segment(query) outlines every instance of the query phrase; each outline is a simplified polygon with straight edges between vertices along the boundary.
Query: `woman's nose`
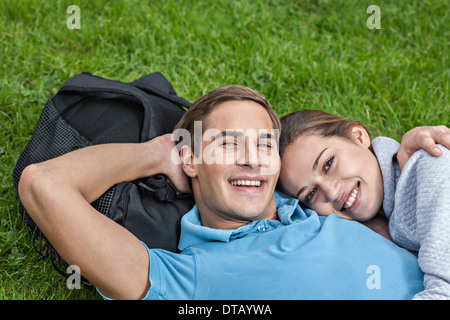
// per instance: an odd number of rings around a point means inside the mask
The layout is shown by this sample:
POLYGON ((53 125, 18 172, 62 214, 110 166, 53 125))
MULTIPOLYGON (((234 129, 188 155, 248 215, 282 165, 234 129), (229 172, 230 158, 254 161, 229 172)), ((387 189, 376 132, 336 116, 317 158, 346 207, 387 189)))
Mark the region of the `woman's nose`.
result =
POLYGON ((340 194, 341 184, 337 181, 329 180, 325 180, 320 187, 324 193, 325 197, 328 202, 334 202, 339 200, 340 194))

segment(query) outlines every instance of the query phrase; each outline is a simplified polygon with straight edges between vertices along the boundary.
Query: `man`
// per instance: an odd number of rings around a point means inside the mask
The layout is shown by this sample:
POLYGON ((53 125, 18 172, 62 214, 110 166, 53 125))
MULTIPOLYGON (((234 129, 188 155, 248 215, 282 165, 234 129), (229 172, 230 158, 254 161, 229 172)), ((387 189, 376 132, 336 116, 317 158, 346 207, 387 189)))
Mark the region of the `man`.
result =
POLYGON ((202 121, 202 133, 215 128, 209 139, 203 137, 201 149, 196 138, 183 140, 180 144, 181 166, 171 160, 170 153, 174 145, 169 136, 162 136, 142 144, 120 144, 100 145, 82 149, 45 162, 27 167, 22 174, 19 186, 19 196, 30 215, 63 258, 70 264, 78 265, 84 277, 91 281, 105 297, 120 299, 150 298, 155 299, 337 299, 409 299, 423 288, 423 278, 415 257, 356 222, 345 221, 336 217, 320 218, 313 211, 303 211, 295 200, 274 193, 280 167, 275 130, 280 129, 278 118, 263 96, 253 90, 239 86, 226 86, 212 91, 196 101, 177 127, 193 133, 195 121, 202 121), (197 205, 183 217, 180 244, 181 255, 161 250, 150 250, 127 230, 97 212, 90 204, 111 186, 119 182, 152 175, 158 173, 167 174, 180 191, 192 189, 197 205), (215 161, 200 159, 207 154, 215 161), (190 178, 190 185, 185 179, 181 170, 190 178))

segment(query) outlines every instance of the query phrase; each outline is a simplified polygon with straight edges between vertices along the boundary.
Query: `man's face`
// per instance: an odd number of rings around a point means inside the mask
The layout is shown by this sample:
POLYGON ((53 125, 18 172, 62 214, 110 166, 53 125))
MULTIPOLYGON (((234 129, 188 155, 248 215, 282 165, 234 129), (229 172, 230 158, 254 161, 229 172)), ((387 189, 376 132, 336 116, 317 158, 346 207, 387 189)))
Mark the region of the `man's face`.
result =
POLYGON ((233 229, 254 220, 276 218, 276 204, 274 196, 274 192, 280 169, 280 159, 278 153, 277 137, 274 132, 271 120, 266 110, 260 105, 252 101, 227 101, 215 107, 203 123, 202 159, 193 159, 192 163, 186 172, 192 179, 192 185, 197 206, 204 226, 223 229, 233 229))

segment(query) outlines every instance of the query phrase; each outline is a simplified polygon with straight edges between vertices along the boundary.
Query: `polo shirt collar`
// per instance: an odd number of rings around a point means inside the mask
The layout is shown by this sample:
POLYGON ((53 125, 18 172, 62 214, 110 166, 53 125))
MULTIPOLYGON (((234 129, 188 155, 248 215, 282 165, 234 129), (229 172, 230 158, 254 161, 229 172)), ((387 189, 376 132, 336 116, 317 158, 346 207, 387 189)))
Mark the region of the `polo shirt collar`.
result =
POLYGON ((259 220, 253 221, 237 229, 216 229, 203 226, 202 227, 198 209, 196 205, 188 212, 183 217, 181 221, 181 234, 178 248, 182 251, 187 248, 194 245, 206 242, 214 241, 227 242, 235 238, 241 237, 252 232, 261 221, 265 221, 275 227, 275 224, 279 224, 288 225, 293 223, 294 221, 306 218, 305 214, 298 204, 298 199, 290 198, 276 191, 275 196, 277 205, 278 215, 280 222, 275 220, 259 220))

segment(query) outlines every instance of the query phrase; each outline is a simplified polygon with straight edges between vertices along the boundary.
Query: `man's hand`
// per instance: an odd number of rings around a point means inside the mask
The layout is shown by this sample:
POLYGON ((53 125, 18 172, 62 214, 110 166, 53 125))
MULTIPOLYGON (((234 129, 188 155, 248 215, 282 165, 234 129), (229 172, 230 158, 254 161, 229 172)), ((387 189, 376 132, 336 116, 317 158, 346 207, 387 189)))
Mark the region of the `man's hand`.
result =
POLYGON ((442 152, 435 144, 441 144, 450 149, 450 129, 445 126, 425 126, 423 127, 417 127, 410 130, 402 137, 402 141, 397 155, 397 159, 402 171, 408 159, 418 150, 423 149, 433 156, 440 156, 442 152))
POLYGON ((162 159, 160 165, 159 172, 167 176, 177 190, 183 193, 192 193, 191 189, 189 185, 188 178, 182 169, 181 164, 181 159, 176 149, 174 141, 172 141, 172 134, 164 134, 166 135, 159 136, 153 139, 147 143, 152 143, 156 149, 155 151, 161 155, 162 159))

